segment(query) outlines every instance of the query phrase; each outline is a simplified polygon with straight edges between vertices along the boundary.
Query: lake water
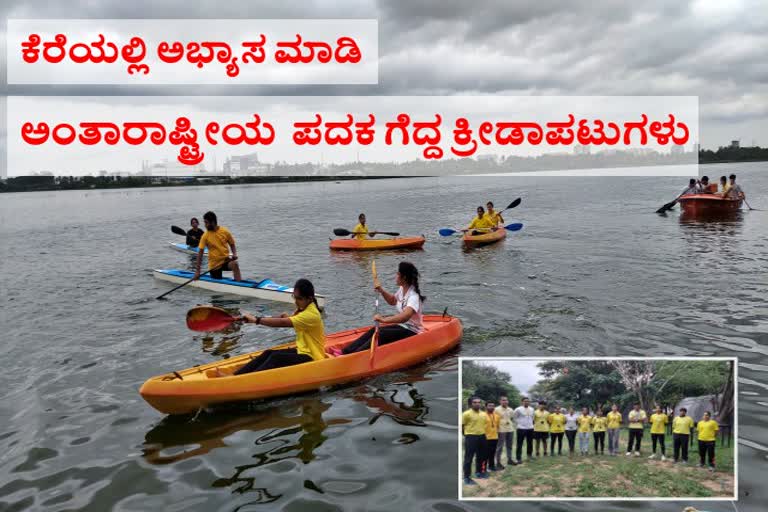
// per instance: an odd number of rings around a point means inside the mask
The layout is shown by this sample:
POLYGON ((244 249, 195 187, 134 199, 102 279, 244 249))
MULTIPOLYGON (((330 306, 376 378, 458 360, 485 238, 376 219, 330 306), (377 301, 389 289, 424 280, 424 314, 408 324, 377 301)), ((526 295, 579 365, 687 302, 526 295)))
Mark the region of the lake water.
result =
MULTIPOLYGON (((0 510, 199 510, 212 511, 309 510, 497 511, 506 510, 604 510, 604 504, 548 502, 519 504, 457 502, 457 356, 739 356, 740 511, 755 510, 768 499, 765 480, 767 466, 768 310, 768 163, 701 167, 711 177, 736 171, 754 210, 724 222, 688 222, 676 210, 663 217, 653 212, 684 188, 686 178, 442 178, 251 186, 81 191, 0 195, 3 371, 0 376, 0 510), (353 228, 358 212, 366 211, 371 227, 428 236, 424 251, 376 254, 378 273, 391 285, 397 261, 408 258, 421 269, 428 311, 448 311, 464 320, 465 334, 460 349, 420 366, 340 388, 179 419, 163 417, 144 402, 136 390, 150 376, 273 345, 291 333, 248 325, 236 333, 203 336, 185 329, 186 309, 206 301, 268 315, 288 311, 288 306, 182 289, 161 302, 153 299, 171 285, 153 280, 153 268, 186 267, 190 259, 167 248, 168 241, 180 241, 168 228, 213 209, 236 236, 244 274, 289 283, 306 276, 330 299, 326 311, 326 329, 334 331, 369 323, 373 310, 369 254, 332 254, 326 246, 333 227, 353 228), (440 239, 437 228, 466 225, 478 205, 491 198, 500 207, 520 196, 524 201, 504 217, 526 227, 495 246, 465 253, 457 240, 440 239)), ((734 511, 729 501, 696 505, 710 511, 734 511)), ((617 503, 611 510, 648 510, 648 503, 617 503)), ((655 510, 680 511, 684 503, 655 503, 655 510)))

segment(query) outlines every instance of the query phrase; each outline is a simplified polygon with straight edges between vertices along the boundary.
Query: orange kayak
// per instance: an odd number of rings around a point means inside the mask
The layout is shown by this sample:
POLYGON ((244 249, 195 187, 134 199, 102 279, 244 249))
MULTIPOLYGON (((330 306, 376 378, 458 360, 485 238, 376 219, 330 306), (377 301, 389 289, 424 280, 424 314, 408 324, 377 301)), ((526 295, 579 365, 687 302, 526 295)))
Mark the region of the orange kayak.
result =
MULTIPOLYGON (((357 380, 411 366, 452 349, 459 343, 462 335, 462 323, 455 317, 437 315, 424 315, 423 322, 426 331, 400 341, 377 347, 372 365, 368 350, 287 367, 239 375, 231 375, 234 371, 262 352, 256 352, 242 355, 150 378, 140 388, 139 393, 153 407, 164 414, 187 414, 215 404, 267 398, 298 393, 357 380)), ((331 334, 326 337, 326 348, 343 346, 356 339, 371 327, 364 327, 331 334)), ((294 342, 273 348, 293 348, 294 342)))
POLYGON ((330 241, 330 250, 355 250, 359 251, 374 250, 405 249, 417 249, 422 247, 425 243, 425 239, 422 235, 418 237, 408 237, 385 239, 367 239, 363 240, 353 239, 336 239, 330 241))
POLYGON ((473 248, 498 242, 506 237, 506 229, 503 228, 499 228, 494 231, 492 231, 478 235, 472 235, 470 231, 463 235, 463 241, 466 248, 473 248))
POLYGON ((686 215, 703 215, 715 215, 734 212, 738 211, 741 207, 742 203, 742 199, 725 199, 718 195, 712 194, 690 194, 681 196, 678 200, 682 210, 686 215))

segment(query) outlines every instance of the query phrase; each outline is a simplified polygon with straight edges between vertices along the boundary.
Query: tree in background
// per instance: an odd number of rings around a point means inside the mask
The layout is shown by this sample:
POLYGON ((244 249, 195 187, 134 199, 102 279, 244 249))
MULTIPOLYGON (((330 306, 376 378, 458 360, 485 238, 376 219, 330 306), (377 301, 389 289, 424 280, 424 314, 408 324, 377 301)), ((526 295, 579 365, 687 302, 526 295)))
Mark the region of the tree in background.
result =
POLYGON ((466 404, 469 397, 475 395, 484 400, 490 400, 497 402, 501 395, 506 395, 513 406, 521 401, 521 395, 517 387, 510 383, 511 377, 508 373, 501 371, 494 367, 485 365, 471 361, 464 361, 462 369, 462 393, 463 403, 466 404))
POLYGON ((656 372, 649 386, 649 394, 653 405, 657 404, 663 406, 672 407, 685 397, 693 397, 713 394, 717 395, 723 392, 729 373, 733 374, 726 361, 692 361, 681 360, 677 361, 655 361, 656 372))
POLYGON ((625 394, 626 390, 614 368, 605 361, 545 361, 537 365, 544 379, 530 389, 540 389, 549 400, 568 405, 572 405, 576 408, 587 407, 593 411, 600 407, 604 408, 618 397, 625 394))

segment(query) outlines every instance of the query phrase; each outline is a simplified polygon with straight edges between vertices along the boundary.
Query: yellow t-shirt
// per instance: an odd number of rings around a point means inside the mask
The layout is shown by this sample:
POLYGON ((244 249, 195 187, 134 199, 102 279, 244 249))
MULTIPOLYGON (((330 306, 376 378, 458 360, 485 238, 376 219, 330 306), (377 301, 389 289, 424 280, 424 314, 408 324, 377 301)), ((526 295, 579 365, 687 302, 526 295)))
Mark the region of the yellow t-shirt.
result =
POLYGON ((468 228, 469 229, 487 229, 497 226, 488 216, 489 215, 484 215, 482 218, 476 217, 473 219, 468 228))
POLYGON ((592 423, 592 418, 588 415, 580 415, 577 421, 579 426, 578 431, 582 433, 586 433, 590 432, 590 427, 592 423))
POLYGON ((486 425, 488 421, 488 415, 483 411, 479 411, 475 412, 472 408, 462 413, 462 422, 463 430, 465 435, 484 435, 486 430, 486 425))
POLYGON ((566 430, 564 429, 566 418, 562 413, 551 413, 547 419, 550 426, 550 433, 562 433, 566 430))
POLYGON ((610 429, 615 429, 620 428, 622 420, 622 415, 619 411, 615 412, 612 411, 607 414, 608 423, 607 426, 610 429))
POLYGON ((356 233, 353 238, 360 240, 364 240, 369 232, 367 226, 363 226, 362 224, 358 223, 355 227, 352 233, 356 233))
POLYGON ((229 256, 229 246, 236 243, 230 231, 226 228, 219 225, 215 231, 207 230, 200 240, 199 249, 203 249, 208 248, 208 263, 209 269, 215 269, 223 264, 229 256))
POLYGON ((605 432, 607 429, 608 419, 604 416, 596 416, 592 418, 593 432, 605 432))
POLYGON ((690 435, 690 432, 694 425, 693 419, 689 416, 678 416, 673 419, 673 434, 679 434, 690 435))
POLYGON ((549 425, 548 421, 549 411, 534 410, 534 432, 549 432, 549 425))
POLYGON ((637 411, 633 410, 628 413, 629 429, 643 429, 643 422, 647 417, 645 411, 641 409, 642 410, 637 411))
POLYGON ((668 416, 663 413, 659 414, 653 413, 650 418, 651 426, 650 430, 651 434, 665 434, 665 428, 668 423, 668 416))
POLYGON ((493 226, 498 226, 502 221, 501 215, 496 211, 493 212, 495 213, 491 214, 486 213, 485 217, 488 217, 493 226))
POLYGON ((324 326, 321 315, 319 311, 314 303, 310 303, 310 305, 302 311, 290 317, 294 329, 296 333, 296 347, 297 353, 309 355, 314 360, 320 360, 326 358, 324 326))
POLYGON ((485 435, 487 440, 493 440, 498 439, 498 429, 500 421, 500 416, 494 412, 495 413, 490 414, 486 413, 488 420, 486 423, 485 435))
POLYGON ((714 420, 711 419, 707 421, 702 420, 698 422, 697 426, 698 438, 699 441, 716 441, 716 434, 719 429, 718 423, 714 420))

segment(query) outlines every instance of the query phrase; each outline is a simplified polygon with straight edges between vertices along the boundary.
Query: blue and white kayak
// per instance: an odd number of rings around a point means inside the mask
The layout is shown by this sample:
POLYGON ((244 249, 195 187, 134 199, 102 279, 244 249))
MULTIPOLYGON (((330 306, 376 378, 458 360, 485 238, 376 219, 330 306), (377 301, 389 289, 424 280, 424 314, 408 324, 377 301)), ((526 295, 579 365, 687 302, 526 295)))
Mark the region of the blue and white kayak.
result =
MULTIPOLYGON (((230 278, 215 279, 205 274, 199 280, 191 282, 188 286, 219 293, 224 293, 280 302, 293 303, 293 288, 276 283, 269 279, 259 281, 249 280, 236 281, 230 278)), ((181 284, 192 278, 194 273, 190 271, 177 269, 158 269, 153 272, 154 278, 177 284, 181 284)), ((324 296, 316 295, 318 302, 322 307, 326 300, 324 296)))
MULTIPOLYGON (((198 251, 198 248, 193 246, 189 246, 185 243, 181 243, 169 242, 171 248, 180 252, 193 255, 197 255, 198 251)), ((208 250, 206 247, 204 250, 204 255, 208 255, 208 250)))

